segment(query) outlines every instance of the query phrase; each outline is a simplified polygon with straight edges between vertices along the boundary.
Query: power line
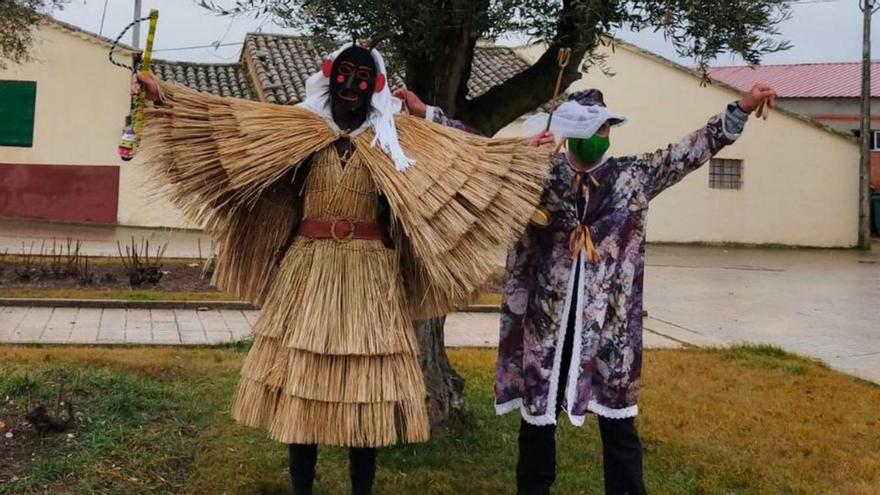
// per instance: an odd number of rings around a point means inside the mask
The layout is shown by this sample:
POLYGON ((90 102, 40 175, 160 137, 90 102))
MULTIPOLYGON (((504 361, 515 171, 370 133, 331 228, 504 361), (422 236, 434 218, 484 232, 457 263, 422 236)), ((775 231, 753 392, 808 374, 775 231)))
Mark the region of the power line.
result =
POLYGON ((215 43, 204 45, 199 45, 180 47, 157 49, 152 50, 155 52, 178 51, 197 49, 204 48, 216 48, 228 46, 236 46, 244 44, 243 40, 238 42, 215 43))
POLYGON ((103 30, 105 19, 108 4, 108 0, 105 0, 104 3, 99 32, 99 36, 103 34, 103 30))

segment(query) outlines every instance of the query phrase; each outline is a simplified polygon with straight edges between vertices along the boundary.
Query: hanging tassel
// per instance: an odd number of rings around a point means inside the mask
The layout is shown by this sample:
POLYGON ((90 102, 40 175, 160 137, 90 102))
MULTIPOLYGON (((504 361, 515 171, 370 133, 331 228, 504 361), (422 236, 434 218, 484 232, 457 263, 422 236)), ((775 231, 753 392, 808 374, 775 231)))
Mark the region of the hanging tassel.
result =
POLYGON ((587 259, 590 263, 595 263, 598 259, 598 254, 592 239, 589 226, 581 224, 575 227, 572 231, 569 237, 569 249, 574 260, 582 250, 586 251, 587 259))

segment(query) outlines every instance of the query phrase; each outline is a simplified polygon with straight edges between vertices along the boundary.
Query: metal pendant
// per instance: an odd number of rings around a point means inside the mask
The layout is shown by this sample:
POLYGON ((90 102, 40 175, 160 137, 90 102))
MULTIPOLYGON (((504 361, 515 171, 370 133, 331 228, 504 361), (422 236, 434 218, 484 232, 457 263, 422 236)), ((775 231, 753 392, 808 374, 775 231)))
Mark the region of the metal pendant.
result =
POLYGON ((552 222, 552 217, 551 213, 547 209, 540 205, 535 211, 530 218, 530 223, 535 226, 539 228, 545 228, 549 226, 552 222))

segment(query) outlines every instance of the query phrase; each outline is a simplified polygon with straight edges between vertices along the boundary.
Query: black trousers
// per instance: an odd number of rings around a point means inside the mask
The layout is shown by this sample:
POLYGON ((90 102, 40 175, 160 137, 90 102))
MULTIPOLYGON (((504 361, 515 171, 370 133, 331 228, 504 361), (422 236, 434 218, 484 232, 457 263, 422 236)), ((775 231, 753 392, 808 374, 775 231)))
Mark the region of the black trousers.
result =
MULTIPOLYGON (((289 467, 294 495, 312 495, 316 471, 317 453, 318 446, 314 444, 290 444, 289 449, 290 456, 289 467)), ((372 495, 372 490, 376 469, 376 448, 349 448, 349 469, 353 495, 372 495)))
MULTIPOLYGON (((643 483, 642 448, 633 418, 621 419, 613 419, 597 416, 603 448, 603 462, 605 489, 606 495, 645 495, 646 491, 643 483)), ((516 471, 518 495, 549 495, 556 476, 556 425, 536 426, 521 420, 519 434, 519 456, 516 471)), ((576 320, 576 311, 571 310, 562 351, 561 370, 568 370, 571 364, 573 348, 573 338, 576 320)), ((560 413, 568 376, 563 371, 560 375, 557 395, 556 416, 560 413)), ((573 297, 572 308, 577 308, 577 300, 573 297)), ((577 285, 577 273, 575 279, 575 288, 577 285)))

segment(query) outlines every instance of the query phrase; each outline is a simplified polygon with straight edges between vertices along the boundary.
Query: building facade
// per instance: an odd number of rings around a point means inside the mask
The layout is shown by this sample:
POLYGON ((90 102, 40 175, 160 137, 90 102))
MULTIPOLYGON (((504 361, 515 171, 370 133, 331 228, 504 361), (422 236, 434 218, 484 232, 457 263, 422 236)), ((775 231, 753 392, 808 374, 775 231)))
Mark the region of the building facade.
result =
MULTIPOLYGON (((766 82, 776 87, 780 97, 779 106, 813 119, 841 132, 855 136, 860 136, 861 102, 861 62, 847 63, 828 63, 773 65, 750 67, 718 67, 708 70, 712 77, 742 90, 758 81, 766 82)), ((871 67, 871 141, 872 156, 871 185, 880 191, 880 62, 872 62, 871 67)))
MULTIPOLYGON (((751 118, 741 139, 734 145, 723 150, 715 160, 685 178, 682 183, 661 194, 650 206, 648 240, 654 242, 850 247, 856 245, 858 221, 858 174, 859 152, 857 142, 851 137, 791 112, 781 110, 771 113, 767 121, 751 118)), ((608 107, 630 118, 628 123, 613 130, 611 152, 618 155, 651 152, 679 139, 703 125, 711 115, 721 112, 727 104, 742 97, 736 88, 719 82, 703 87, 700 74, 627 43, 615 41, 612 47, 603 48, 607 66, 613 77, 598 71, 587 72, 568 91, 597 87, 603 90, 608 107)), ((534 45, 519 52, 528 61, 536 60, 543 48, 534 45)))
MULTIPOLYGON (((0 216, 75 222, 117 223, 131 226, 195 228, 153 190, 138 159, 124 164, 117 156, 118 139, 129 108, 129 72, 107 63, 108 40, 59 22, 47 21, 39 30, 32 61, 0 72, 0 216)), ((741 141, 652 203, 648 239, 655 242, 690 242, 842 247, 854 246, 857 238, 858 145, 852 137, 791 112, 774 112, 768 121, 751 120, 741 141)), ((687 134, 741 95, 734 86, 718 83, 703 88, 696 73, 621 41, 606 51, 606 62, 614 77, 591 70, 568 89, 601 88, 611 109, 629 116, 630 123, 613 131, 612 153, 623 154, 653 151, 687 134)), ((246 37, 240 61, 232 64, 199 64, 156 60, 153 67, 159 77, 214 94, 291 105, 303 98, 307 76, 319 70, 322 54, 305 39, 292 36, 253 33, 246 37)), ((482 46, 476 51, 469 96, 476 96, 527 67, 542 53, 539 45, 516 49, 482 46)), ((521 118, 498 133, 504 136, 521 136, 521 118)), ((401 74, 392 75, 391 83, 401 83, 401 74)))
MULTIPOLYGON (((120 178, 120 164, 117 148, 125 117, 129 112, 129 73, 107 62, 110 41, 61 22, 47 21, 38 27, 31 53, 32 60, 22 65, 11 64, 0 72, 0 216, 76 222, 112 223, 117 221, 120 178)), ((119 56, 131 63, 132 51, 123 46, 119 56)))

